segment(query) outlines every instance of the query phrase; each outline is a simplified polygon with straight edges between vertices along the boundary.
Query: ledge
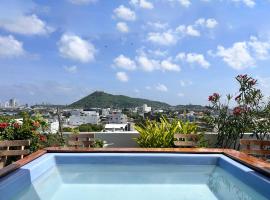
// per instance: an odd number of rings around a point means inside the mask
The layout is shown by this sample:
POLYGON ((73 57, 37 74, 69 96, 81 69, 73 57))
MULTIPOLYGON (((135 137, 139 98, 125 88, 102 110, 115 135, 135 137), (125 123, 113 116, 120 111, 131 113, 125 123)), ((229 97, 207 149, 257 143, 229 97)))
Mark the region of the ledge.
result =
POLYGON ((23 166, 39 157, 47 153, 47 151, 45 150, 39 150, 25 157, 24 158, 17 161, 1 169, 0 170, 0 178, 23 166))
POLYGON ((270 178, 270 164, 264 161, 254 157, 238 151, 230 149, 203 148, 80 148, 58 147, 50 147, 33 153, 18 161, 1 169, 0 170, 0 177, 2 177, 21 167, 35 159, 47 153, 176 153, 209 154, 222 154, 242 164, 247 166, 252 169, 270 178))

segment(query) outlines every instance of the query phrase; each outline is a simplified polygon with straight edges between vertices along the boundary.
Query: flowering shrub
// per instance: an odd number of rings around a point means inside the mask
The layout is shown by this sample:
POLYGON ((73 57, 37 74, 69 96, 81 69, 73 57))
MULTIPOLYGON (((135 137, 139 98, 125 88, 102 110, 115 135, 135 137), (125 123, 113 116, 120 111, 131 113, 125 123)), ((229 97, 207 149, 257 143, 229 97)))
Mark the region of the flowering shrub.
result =
POLYGON ((211 95, 208 97, 208 101, 212 102, 213 103, 218 103, 216 102, 220 99, 220 95, 217 93, 213 93, 213 95, 211 95))
POLYGON ((44 120, 43 118, 38 115, 34 117, 29 117, 28 113, 23 113, 23 122, 19 122, 13 119, 0 119, 0 140, 25 140, 29 139, 31 141, 30 150, 31 152, 35 151, 43 146, 42 142, 43 144, 46 140, 46 136, 42 134, 47 128, 47 124, 44 120))
POLYGON ((216 145, 217 147, 226 148, 240 148, 237 145, 237 140, 242 138, 245 132, 252 132, 259 139, 263 139, 268 136, 270 129, 270 118, 269 114, 270 108, 269 104, 265 105, 263 101, 263 96, 260 90, 256 86, 258 81, 246 75, 239 75, 235 78, 239 85, 239 89, 236 95, 227 95, 224 102, 221 101, 221 97, 217 92, 209 96, 208 99, 214 112, 208 119, 209 124, 216 128, 218 132, 217 144, 216 145), (232 100, 234 100, 233 105, 237 105, 230 109, 232 100))

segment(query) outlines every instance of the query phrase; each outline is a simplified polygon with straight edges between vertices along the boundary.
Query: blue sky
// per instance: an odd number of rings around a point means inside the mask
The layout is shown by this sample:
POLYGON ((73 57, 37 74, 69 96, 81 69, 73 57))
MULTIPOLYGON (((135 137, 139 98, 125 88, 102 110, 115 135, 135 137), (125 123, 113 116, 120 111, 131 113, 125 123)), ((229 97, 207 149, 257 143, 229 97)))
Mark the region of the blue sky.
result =
POLYGON ((270 1, 266 0, 121 0, 110 1, 106 0, 53 0, 43 1, 1 0, 0 13, 0 89, 1 93, 0 100, 2 102, 14 97, 22 103, 37 103, 44 102, 58 104, 68 104, 96 90, 101 90, 112 93, 163 101, 173 105, 180 104, 207 104, 207 98, 210 93, 217 92, 224 94, 236 92, 235 75, 247 73, 258 79, 259 85, 266 95, 270 95, 270 11, 270 1))

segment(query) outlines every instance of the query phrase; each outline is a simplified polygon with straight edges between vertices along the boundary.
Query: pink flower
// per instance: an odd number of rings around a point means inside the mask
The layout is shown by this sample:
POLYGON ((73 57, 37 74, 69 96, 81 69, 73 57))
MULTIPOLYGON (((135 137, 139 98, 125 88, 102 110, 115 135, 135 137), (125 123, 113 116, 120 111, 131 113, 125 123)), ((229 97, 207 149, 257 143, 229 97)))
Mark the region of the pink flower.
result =
POLYGON ((213 93, 213 95, 211 95, 208 97, 208 101, 214 102, 218 101, 218 100, 220 97, 221 96, 217 93, 213 93))
POLYGON ((40 126, 40 124, 37 120, 36 122, 33 122, 32 125, 37 128, 41 127, 40 126))
POLYGON ((9 124, 7 122, 3 122, 1 123, 0 124, 0 128, 4 129, 8 127, 9 124))
POLYGON ((14 128, 20 128, 20 124, 19 123, 15 123, 13 124, 14 128))
POLYGON ((242 108, 240 107, 235 107, 233 110, 233 114, 237 116, 241 114, 242 112, 242 108))
POLYGON ((249 82, 250 85, 252 86, 256 84, 257 80, 253 79, 252 78, 249 82))
POLYGON ((249 108, 243 107, 237 106, 239 107, 235 107, 233 110, 233 114, 237 116, 238 116, 249 111, 249 108))
POLYGON ((40 141, 42 141, 42 142, 46 141, 47 137, 46 139, 46 136, 42 135, 39 136, 40 141))

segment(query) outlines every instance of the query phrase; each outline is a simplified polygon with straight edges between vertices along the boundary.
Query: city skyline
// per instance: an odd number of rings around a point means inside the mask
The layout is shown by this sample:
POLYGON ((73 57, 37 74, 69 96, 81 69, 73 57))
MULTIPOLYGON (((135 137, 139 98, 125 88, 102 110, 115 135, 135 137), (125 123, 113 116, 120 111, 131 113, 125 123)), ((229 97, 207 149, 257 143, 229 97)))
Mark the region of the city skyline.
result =
POLYGON ((204 0, 195 1, 189 0, 131 0, 127 1, 81 0, 44 1, 37 0, 24 2, 16 0, 2 0, 0 10, 0 65, 1 73, 0 86, 1 94, 0 101, 6 101, 14 97, 22 102, 31 104, 46 102, 53 104, 69 104, 97 90, 105 91, 109 93, 160 101, 173 105, 182 104, 196 104, 207 105, 208 95, 214 92, 224 94, 236 92, 236 83, 233 78, 239 74, 249 74, 258 80, 259 86, 266 96, 270 96, 270 59, 270 26, 268 22, 270 5, 270 1, 242 0, 226 0, 222 1, 204 0))

